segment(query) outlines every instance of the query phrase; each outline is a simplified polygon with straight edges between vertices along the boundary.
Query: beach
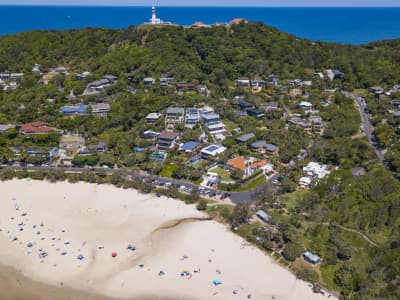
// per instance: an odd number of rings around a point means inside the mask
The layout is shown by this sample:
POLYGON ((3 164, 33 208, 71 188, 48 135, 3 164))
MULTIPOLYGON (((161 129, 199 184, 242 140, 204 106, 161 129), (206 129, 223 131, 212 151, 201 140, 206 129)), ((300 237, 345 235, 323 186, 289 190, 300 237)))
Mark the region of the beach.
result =
POLYGON ((313 293, 308 283, 296 279, 294 275, 274 262, 272 258, 229 231, 227 227, 212 220, 205 214, 196 210, 194 205, 187 205, 180 201, 151 194, 141 194, 134 190, 123 190, 111 186, 80 183, 75 184, 25 180, 14 180, 0 183, 1 196, 0 203, 0 288, 7 291, 2 294, 2 299, 191 299, 325 299, 329 297, 313 293))

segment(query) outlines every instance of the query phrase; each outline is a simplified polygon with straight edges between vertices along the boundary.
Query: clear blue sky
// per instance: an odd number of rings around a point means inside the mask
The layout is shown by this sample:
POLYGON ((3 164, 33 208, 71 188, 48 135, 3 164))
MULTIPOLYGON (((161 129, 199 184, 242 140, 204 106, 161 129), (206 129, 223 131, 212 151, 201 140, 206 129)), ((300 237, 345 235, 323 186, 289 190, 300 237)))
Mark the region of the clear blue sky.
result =
POLYGON ((88 5, 133 6, 149 6, 153 5, 162 6, 329 6, 400 6, 400 0, 184 0, 186 1, 180 0, 0 0, 0 5, 88 5))

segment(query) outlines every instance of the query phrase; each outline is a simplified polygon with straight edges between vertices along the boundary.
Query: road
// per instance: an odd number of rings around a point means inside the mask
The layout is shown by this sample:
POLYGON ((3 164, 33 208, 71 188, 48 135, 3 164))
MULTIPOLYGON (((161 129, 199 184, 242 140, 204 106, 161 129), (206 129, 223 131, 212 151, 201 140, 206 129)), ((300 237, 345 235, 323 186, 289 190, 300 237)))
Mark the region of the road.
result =
MULTIPOLYGON (((67 168, 63 167, 39 166, 31 166, 27 167, 17 166, 1 166, 4 167, 8 167, 14 170, 26 170, 30 171, 51 170, 59 170, 64 172, 75 173, 81 173, 85 171, 105 171, 109 176, 119 171, 127 171, 124 169, 107 169, 100 167, 89 167, 83 168, 73 167, 67 168)), ((181 180, 154 175, 144 172, 129 172, 129 178, 143 180, 147 179, 152 181, 152 182, 156 180, 164 184, 164 185, 169 182, 175 186, 179 187, 184 186, 190 188, 199 188, 199 186, 185 180, 181 180)), ((245 204, 250 205, 256 202, 258 196, 263 190, 265 183, 264 183, 251 190, 243 192, 229 192, 231 201, 236 204, 245 204)), ((227 191, 217 190, 208 187, 204 187, 205 190, 209 190, 211 194, 215 193, 219 195, 227 191)), ((268 182, 272 182, 279 178, 280 174, 276 174, 269 178, 268 182)))
POLYGON ((386 166, 386 161, 383 154, 382 153, 378 147, 378 145, 376 141, 376 137, 374 132, 374 128, 371 123, 369 114, 366 111, 366 105, 365 101, 362 97, 349 92, 343 91, 343 95, 354 100, 360 112, 362 118, 362 122, 361 127, 364 133, 368 139, 372 146, 379 160, 386 166))

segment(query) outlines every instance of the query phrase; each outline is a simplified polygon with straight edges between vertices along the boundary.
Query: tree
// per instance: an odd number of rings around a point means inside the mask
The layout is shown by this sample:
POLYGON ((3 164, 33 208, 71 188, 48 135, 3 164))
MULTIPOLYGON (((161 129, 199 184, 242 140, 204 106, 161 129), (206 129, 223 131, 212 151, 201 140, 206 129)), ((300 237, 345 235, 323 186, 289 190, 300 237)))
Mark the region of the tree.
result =
POLYGON ((287 260, 289 261, 293 261, 302 255, 302 254, 304 250, 299 244, 291 242, 289 242, 285 247, 282 252, 282 256, 287 260))
POLYGON ((199 211, 205 211, 207 208, 207 201, 204 199, 200 199, 196 207, 199 211))
POLYGON ((232 226, 233 227, 239 226, 241 224, 248 222, 248 220, 250 216, 250 210, 249 206, 243 204, 239 204, 235 206, 231 214, 230 219, 230 223, 232 226))
POLYGON ((235 168, 231 171, 231 178, 235 180, 241 180, 243 178, 244 174, 244 172, 242 170, 235 168))

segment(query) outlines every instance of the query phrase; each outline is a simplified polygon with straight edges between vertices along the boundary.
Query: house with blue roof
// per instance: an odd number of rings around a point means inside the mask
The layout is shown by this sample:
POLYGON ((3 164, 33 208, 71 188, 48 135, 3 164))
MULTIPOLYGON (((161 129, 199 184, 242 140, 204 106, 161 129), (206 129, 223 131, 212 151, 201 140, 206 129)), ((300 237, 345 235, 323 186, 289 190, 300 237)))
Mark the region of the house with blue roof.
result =
POLYGON ((74 115, 86 115, 87 113, 88 105, 82 104, 78 105, 65 106, 61 107, 60 110, 64 115, 69 115, 67 116, 74 115))
POLYGON ((180 148, 179 146, 179 150, 186 153, 193 153, 200 145, 200 143, 195 141, 190 141, 183 144, 181 144, 180 148))

